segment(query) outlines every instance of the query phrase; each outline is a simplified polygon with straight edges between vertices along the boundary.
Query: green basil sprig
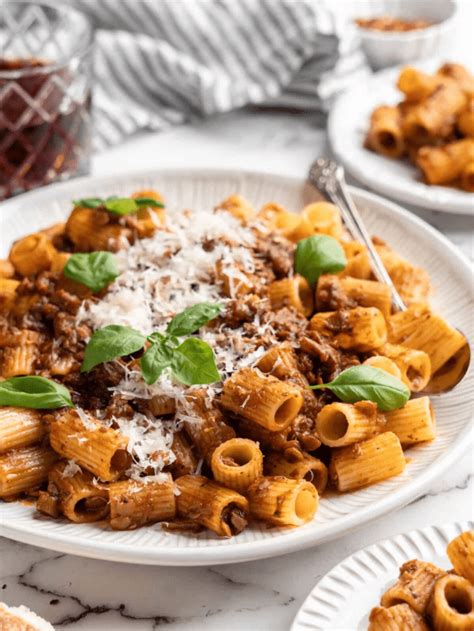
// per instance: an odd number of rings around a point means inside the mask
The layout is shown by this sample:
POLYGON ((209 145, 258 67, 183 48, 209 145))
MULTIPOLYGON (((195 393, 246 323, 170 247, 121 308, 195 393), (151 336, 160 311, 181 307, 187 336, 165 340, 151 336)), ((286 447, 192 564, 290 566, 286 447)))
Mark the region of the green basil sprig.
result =
POLYGON ((313 389, 321 389, 326 388, 332 391, 338 398, 347 403, 354 403, 358 401, 367 400, 375 402, 381 411, 390 411, 404 406, 410 397, 410 391, 402 381, 382 370, 368 366, 361 365, 351 367, 343 371, 331 383, 309 386, 313 389))
POLYGON ((90 253, 75 253, 70 256, 64 268, 64 275, 69 278, 86 286, 95 293, 104 288, 118 276, 119 272, 114 255, 112 253, 104 251, 98 251, 90 253))
POLYGON ((343 250, 339 243, 333 238, 325 235, 314 235, 299 241, 296 248, 295 255, 295 271, 302 276, 311 284, 315 283, 321 274, 339 272, 345 268, 347 261, 343 250))
POLYGON ((94 209, 100 208, 104 208, 110 212, 123 216, 137 212, 142 207, 153 207, 164 208, 164 204, 161 202, 148 197, 130 198, 120 198, 116 196, 110 196, 107 198, 85 198, 73 201, 74 206, 77 206, 94 209))
POLYGON ((22 407, 34 409, 55 409, 63 407, 74 407, 68 389, 62 385, 49 379, 39 376, 24 376, 20 377, 13 377, 0 382, 0 406, 7 406, 22 407))
POLYGON ((221 305, 206 303, 199 303, 176 315, 168 325, 165 334, 155 332, 146 337, 134 329, 117 325, 112 325, 96 331, 86 347, 81 371, 88 371, 100 363, 124 356, 142 349, 148 340, 149 346, 140 359, 140 367, 144 379, 148 385, 155 383, 165 369, 170 369, 176 379, 187 385, 205 384, 214 383, 220 379, 212 349, 207 343, 198 338, 191 337, 181 342, 176 338, 196 332, 202 326, 221 312, 221 305))

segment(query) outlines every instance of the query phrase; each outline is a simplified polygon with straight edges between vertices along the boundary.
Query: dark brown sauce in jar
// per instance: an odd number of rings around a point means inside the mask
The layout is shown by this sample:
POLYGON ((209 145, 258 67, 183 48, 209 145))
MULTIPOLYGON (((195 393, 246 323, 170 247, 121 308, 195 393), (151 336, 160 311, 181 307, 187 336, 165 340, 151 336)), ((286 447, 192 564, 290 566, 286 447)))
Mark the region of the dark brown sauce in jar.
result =
POLYGON ((71 71, 65 68, 57 68, 40 59, 0 59, 0 199, 52 182, 83 170, 89 154, 90 132, 90 91, 75 93, 71 71))

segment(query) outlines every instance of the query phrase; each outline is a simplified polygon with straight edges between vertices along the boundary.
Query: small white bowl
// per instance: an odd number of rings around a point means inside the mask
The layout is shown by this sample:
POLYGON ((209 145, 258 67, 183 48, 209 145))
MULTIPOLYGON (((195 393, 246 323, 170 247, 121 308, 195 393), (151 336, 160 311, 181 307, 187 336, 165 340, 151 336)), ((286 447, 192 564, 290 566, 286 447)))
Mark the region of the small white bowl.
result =
POLYGON ((362 47, 372 68, 378 69, 393 65, 403 64, 429 57, 443 55, 449 44, 453 34, 457 6, 455 0, 445 0, 441 1, 427 0, 360 0, 355 3, 351 3, 351 15, 349 16, 352 21, 358 18, 371 18, 387 16, 409 20, 420 19, 429 21, 432 25, 423 29, 401 32, 381 31, 356 27, 361 39, 362 47))

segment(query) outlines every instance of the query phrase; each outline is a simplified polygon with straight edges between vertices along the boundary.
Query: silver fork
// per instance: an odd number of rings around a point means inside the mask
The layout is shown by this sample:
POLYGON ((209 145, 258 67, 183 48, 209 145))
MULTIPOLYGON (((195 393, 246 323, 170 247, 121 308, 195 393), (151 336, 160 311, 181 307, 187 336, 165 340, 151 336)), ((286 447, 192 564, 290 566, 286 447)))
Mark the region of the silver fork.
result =
MULTIPOLYGON (((367 248, 371 262, 372 270, 377 280, 388 285, 391 291, 392 303, 396 311, 405 311, 407 308, 392 281, 374 245, 348 189, 342 165, 328 159, 320 158, 311 165, 308 175, 308 182, 328 199, 338 206, 345 224, 354 239, 361 241, 367 248)), ((465 375, 469 367, 471 354, 469 344, 464 333, 460 331, 466 340, 466 344, 460 351, 463 362, 464 369, 455 373, 453 382, 448 384, 444 381, 442 390, 431 390, 431 392, 439 394, 449 391, 457 385, 465 375)))

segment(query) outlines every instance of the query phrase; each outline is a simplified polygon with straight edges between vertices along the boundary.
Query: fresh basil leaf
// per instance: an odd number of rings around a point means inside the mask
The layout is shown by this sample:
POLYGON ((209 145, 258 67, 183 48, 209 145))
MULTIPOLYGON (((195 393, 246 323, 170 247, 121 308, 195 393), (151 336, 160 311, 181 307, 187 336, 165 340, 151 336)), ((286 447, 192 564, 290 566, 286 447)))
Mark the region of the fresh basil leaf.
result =
POLYGON ((0 406, 7 406, 22 407, 36 409, 55 409, 63 407, 74 407, 68 389, 62 385, 49 379, 39 376, 24 376, 20 377, 13 377, 0 382, 0 406))
POLYGON ((146 338, 139 332, 129 327, 118 325, 109 325, 94 332, 85 349, 84 359, 81 368, 81 372, 87 372, 99 364, 133 353, 143 348, 146 338))
POLYGON ((221 313, 222 306, 218 304, 206 303, 198 303, 178 314, 171 320, 166 330, 167 334, 173 336, 177 337, 194 333, 203 325, 214 318, 221 313))
POLYGON ((145 381, 149 385, 155 383, 160 376, 163 370, 171 366, 173 354, 173 349, 166 345, 166 341, 162 339, 160 340, 156 339, 145 352, 140 361, 141 371, 145 381))
POLYGON ((367 400, 375 402, 381 411, 390 411, 404 406, 410 397, 410 391, 402 381, 386 372, 373 367, 360 365, 351 367, 343 371, 330 383, 310 386, 314 389, 328 388, 341 400, 348 403, 354 403, 358 401, 367 400))
POLYGON ((72 205, 76 206, 93 209, 103 206, 104 202, 104 200, 100 198, 83 198, 85 199, 74 200, 72 205))
POLYGON ((174 375, 177 379, 186 385, 207 384, 213 383, 220 380, 220 376, 216 366, 214 354, 212 348, 205 342, 198 338, 191 337, 187 339, 174 351, 172 361, 171 368, 174 375))
POLYGON ((315 283, 321 274, 339 272, 345 268, 347 261, 343 250, 339 243, 331 237, 323 235, 315 235, 299 241, 296 248, 295 257, 295 271, 302 276, 311 284, 315 283))
POLYGON ((134 199, 136 203, 139 207, 145 206, 152 207, 164 208, 165 207, 164 203, 163 203, 152 198, 144 197, 140 197, 138 198, 134 198, 134 199))
POLYGON ((131 198, 109 198, 104 201, 104 207, 109 211, 116 214, 121 215, 126 215, 134 213, 138 210, 138 206, 135 200, 131 198))
POLYGON ((80 253, 72 254, 68 260, 64 268, 64 275, 69 278, 86 286, 95 293, 99 291, 105 287, 117 277, 119 273, 113 253, 102 251, 97 251, 90 253, 80 253))

